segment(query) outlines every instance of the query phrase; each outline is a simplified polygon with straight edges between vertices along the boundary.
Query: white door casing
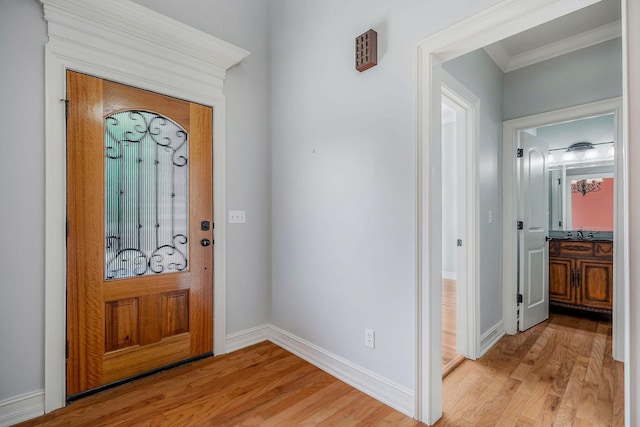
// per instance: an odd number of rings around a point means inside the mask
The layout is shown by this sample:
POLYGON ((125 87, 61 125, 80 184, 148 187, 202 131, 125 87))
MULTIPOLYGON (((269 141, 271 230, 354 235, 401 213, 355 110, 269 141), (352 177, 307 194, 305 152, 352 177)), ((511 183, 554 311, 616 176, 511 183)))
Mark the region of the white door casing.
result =
POLYGON ((548 152, 548 142, 527 132, 520 132, 520 147, 523 156, 518 159, 520 166, 519 204, 522 226, 519 237, 520 270, 520 292, 523 296, 523 300, 520 306, 520 314, 519 329, 523 331, 549 318, 548 281, 548 245, 547 240, 549 224, 549 210, 547 170, 548 152))
POLYGON ((49 38, 45 50, 45 148, 46 152, 45 241, 45 406, 46 413, 65 405, 66 250, 65 246, 66 212, 66 157, 65 110, 66 73, 68 69, 213 107, 214 135, 214 219, 217 223, 214 229, 214 353, 225 353, 225 284, 226 278, 225 245, 225 100, 222 90, 226 71, 247 56, 249 52, 127 0, 42 0, 49 38))

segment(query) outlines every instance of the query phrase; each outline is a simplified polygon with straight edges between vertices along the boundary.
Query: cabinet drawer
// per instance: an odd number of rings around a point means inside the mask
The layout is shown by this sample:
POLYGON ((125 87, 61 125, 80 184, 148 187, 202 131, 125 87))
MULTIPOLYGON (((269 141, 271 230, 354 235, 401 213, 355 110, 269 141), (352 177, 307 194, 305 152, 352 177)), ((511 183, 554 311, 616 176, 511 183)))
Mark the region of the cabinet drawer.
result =
POLYGON ((594 249, 595 254, 594 255, 598 257, 613 257, 613 243, 611 242, 595 242, 594 249))
POLYGON ((593 256, 593 246, 591 242, 585 242, 571 241, 569 242, 560 242, 558 255, 586 256, 588 257, 593 256))

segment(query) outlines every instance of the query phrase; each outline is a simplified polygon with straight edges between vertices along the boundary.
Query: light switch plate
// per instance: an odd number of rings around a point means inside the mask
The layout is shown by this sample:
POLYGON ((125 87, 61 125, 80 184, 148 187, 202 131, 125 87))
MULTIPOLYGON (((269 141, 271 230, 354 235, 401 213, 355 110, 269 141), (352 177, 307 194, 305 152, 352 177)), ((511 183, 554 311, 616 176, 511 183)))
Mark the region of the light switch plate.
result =
POLYGON ((237 224, 242 223, 246 223, 246 212, 243 210, 229 210, 228 213, 228 223, 232 224, 235 223, 237 224))

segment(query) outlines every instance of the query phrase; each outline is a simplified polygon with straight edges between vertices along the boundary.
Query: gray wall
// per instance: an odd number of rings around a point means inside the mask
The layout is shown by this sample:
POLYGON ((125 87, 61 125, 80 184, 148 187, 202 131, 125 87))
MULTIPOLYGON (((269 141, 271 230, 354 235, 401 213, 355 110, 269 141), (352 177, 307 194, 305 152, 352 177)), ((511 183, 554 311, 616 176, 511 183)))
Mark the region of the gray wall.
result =
POLYGON ((413 389, 415 380, 415 330, 416 213, 414 61, 416 43, 429 35, 497 1, 454 0, 445 3, 408 0, 399 3, 383 0, 274 0, 271 7, 272 43, 272 165, 273 271, 272 286, 273 324, 409 389, 413 389), (354 69, 354 38, 370 28, 378 31, 379 45, 379 64, 361 74, 354 69), (364 347, 364 328, 376 330, 376 350, 364 347))
POLYGON ((446 71, 480 100, 479 137, 477 150, 478 165, 480 226, 479 235, 480 259, 479 269, 480 273, 479 289, 480 307, 480 331, 482 335, 502 320, 502 302, 503 298, 502 275, 502 259, 500 255, 502 250, 502 117, 503 73, 484 51, 480 49, 445 63, 443 67, 446 71), (489 224, 489 211, 492 211, 493 221, 489 224))
POLYGON ((504 119, 507 120, 611 98, 622 96, 622 56, 621 39, 617 38, 603 43, 507 73, 504 78, 504 119))
POLYGON ((36 1, 2 0, 0 4, 0 125, 2 132, 0 143, 3 154, 0 158, 0 234, 2 243, 0 247, 1 294, 0 299, 0 401, 17 395, 42 389, 44 378, 44 148, 44 45, 46 38, 46 30, 40 6, 36 1))
POLYGON ((610 142, 614 140, 615 123, 613 114, 600 116, 536 128, 537 136, 544 138, 548 141, 550 149, 567 147, 574 143, 584 141, 594 143, 610 142))

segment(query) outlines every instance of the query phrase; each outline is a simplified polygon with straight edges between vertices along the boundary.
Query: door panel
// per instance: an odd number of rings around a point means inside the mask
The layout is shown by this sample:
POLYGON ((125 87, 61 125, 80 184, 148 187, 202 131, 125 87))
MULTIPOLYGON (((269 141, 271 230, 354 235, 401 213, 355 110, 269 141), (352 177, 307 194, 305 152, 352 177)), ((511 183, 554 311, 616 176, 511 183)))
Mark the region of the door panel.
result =
POLYGON ((572 274, 572 266, 573 262, 571 259, 557 258, 552 258, 549 263, 549 298, 553 300, 570 304, 574 303, 575 298, 573 293, 572 274))
POLYGON ((212 291, 213 285, 212 246, 201 246, 201 239, 212 239, 212 230, 201 230, 201 221, 212 221, 212 112, 211 108, 72 72, 67 73, 67 95, 69 102, 68 133, 68 257, 67 337, 69 350, 67 364, 67 392, 69 396, 213 351, 212 291))
POLYGON ((520 145, 524 154, 520 162, 520 207, 524 227, 520 237, 520 288, 523 295, 523 302, 520 306, 520 330, 525 330, 547 319, 549 312, 548 297, 549 293, 548 282, 549 277, 548 266, 548 245, 546 239, 548 235, 548 200, 547 159, 548 145, 543 140, 525 132, 521 132, 520 145))
POLYGON ((612 310, 613 306, 613 266, 611 261, 585 260, 577 260, 577 268, 579 272, 580 288, 580 298, 579 303, 591 307, 599 308, 607 310, 612 310))

